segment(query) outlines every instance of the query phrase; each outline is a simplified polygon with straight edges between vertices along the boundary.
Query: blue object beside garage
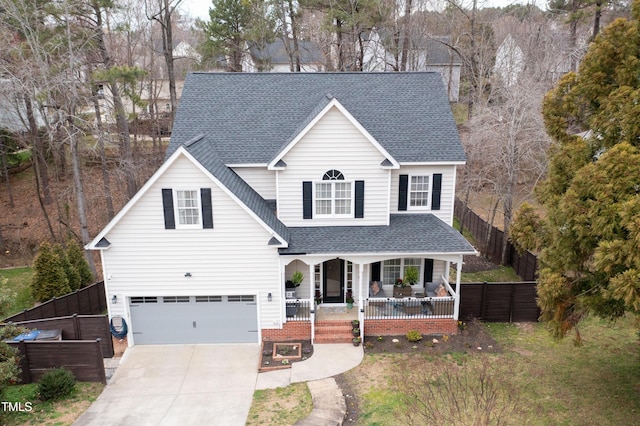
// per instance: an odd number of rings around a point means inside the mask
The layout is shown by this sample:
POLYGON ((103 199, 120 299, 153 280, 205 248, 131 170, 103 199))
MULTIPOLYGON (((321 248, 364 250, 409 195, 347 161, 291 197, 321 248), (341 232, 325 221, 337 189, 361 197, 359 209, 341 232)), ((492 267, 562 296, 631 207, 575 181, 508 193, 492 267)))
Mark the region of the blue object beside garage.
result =
POLYGON ((228 296, 172 296, 130 297, 131 328, 135 345, 154 344, 232 343, 258 343, 257 303, 254 295, 232 295, 228 296))

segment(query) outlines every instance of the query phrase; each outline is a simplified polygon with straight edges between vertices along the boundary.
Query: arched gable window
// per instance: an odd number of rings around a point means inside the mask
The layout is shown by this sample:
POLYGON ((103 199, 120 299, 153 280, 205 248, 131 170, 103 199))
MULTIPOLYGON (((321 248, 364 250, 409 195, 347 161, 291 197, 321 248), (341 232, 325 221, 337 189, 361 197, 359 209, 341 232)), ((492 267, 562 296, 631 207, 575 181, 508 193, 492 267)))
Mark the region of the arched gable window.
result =
POLYGON ((326 172, 323 177, 322 180, 343 180, 345 179, 343 174, 340 171, 333 169, 326 172))

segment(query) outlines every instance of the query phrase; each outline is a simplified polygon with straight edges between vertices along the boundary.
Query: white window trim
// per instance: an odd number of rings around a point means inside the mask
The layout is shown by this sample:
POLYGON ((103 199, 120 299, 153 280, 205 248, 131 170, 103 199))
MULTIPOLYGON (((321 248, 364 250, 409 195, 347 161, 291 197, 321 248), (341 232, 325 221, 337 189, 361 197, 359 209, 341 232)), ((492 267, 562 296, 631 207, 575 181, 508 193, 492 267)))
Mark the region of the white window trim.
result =
POLYGON ((319 180, 312 182, 313 211, 314 217, 321 218, 355 218, 355 188, 354 181, 346 180, 319 180), (335 191, 335 183, 344 183, 350 185, 351 198, 350 201, 350 209, 351 213, 347 214, 336 214, 335 211, 336 204, 335 191), (332 188, 331 193, 332 197, 331 200, 331 205, 332 213, 326 214, 318 213, 316 207, 317 197, 316 192, 317 184, 331 184, 332 188))
POLYGON ((201 193, 200 189, 187 188, 175 189, 175 187, 173 191, 174 207, 174 211, 175 223, 176 229, 202 229, 202 204, 201 193), (197 208, 198 214, 198 220, 196 224, 180 224, 180 218, 178 200, 178 192, 183 191, 192 191, 196 192, 196 195, 198 204, 197 208))
POLYGON ((408 176, 407 201, 407 210, 411 210, 422 211, 431 210, 431 203, 433 187, 433 174, 413 174, 408 176), (411 206, 411 183, 413 177, 427 177, 429 181, 429 189, 427 195, 427 206, 411 206))

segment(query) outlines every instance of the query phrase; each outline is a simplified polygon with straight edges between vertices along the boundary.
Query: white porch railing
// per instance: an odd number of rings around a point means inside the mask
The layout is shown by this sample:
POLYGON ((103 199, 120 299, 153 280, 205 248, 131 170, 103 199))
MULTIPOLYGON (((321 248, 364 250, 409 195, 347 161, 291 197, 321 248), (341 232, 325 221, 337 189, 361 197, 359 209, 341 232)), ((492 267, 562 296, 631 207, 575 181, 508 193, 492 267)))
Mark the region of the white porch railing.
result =
POLYGON ((433 318, 454 318, 454 306, 455 298, 450 296, 448 297, 423 297, 417 298, 413 297, 399 298, 370 298, 365 300, 364 319, 410 319, 433 318))

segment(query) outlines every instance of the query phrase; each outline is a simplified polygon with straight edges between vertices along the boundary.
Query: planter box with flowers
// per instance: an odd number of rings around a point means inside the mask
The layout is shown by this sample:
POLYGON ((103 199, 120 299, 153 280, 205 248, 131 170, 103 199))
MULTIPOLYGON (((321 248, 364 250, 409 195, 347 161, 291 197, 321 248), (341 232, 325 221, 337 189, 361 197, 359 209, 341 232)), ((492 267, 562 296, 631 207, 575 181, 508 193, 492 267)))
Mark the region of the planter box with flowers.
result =
POLYGON ((393 291, 393 296, 397 298, 406 297, 410 297, 412 294, 412 288, 400 278, 398 278, 394 286, 393 291))

